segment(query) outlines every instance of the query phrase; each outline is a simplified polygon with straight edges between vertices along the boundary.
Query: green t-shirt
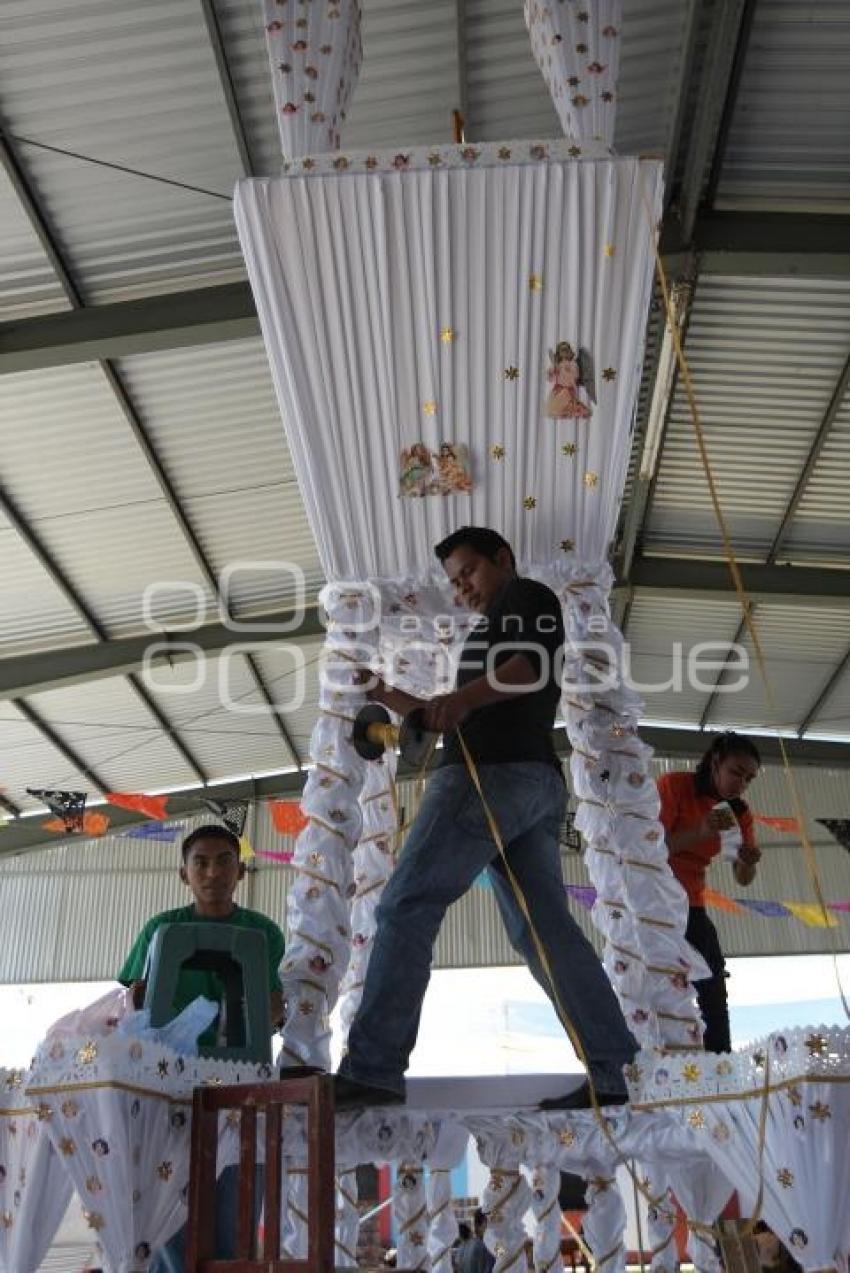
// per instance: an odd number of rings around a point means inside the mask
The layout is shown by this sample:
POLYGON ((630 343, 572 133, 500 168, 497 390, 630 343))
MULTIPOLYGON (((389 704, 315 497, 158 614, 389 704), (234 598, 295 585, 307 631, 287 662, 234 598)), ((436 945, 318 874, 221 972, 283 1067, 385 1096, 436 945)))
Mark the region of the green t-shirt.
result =
MULTIPOLYGON (((283 957, 285 944, 283 933, 275 923, 259 912, 235 906, 231 914, 224 918, 198 916, 193 904, 157 914, 144 925, 117 977, 120 983, 128 985, 146 976, 149 947, 155 932, 165 924, 219 923, 263 931, 266 937, 270 991, 282 990, 278 970, 283 957)), ((179 975, 173 1007, 176 1015, 201 995, 220 1004, 224 997, 224 986, 214 972, 187 969, 179 975)), ((214 1046, 217 1040, 217 1026, 215 1022, 199 1037, 198 1044, 204 1047, 214 1046)))

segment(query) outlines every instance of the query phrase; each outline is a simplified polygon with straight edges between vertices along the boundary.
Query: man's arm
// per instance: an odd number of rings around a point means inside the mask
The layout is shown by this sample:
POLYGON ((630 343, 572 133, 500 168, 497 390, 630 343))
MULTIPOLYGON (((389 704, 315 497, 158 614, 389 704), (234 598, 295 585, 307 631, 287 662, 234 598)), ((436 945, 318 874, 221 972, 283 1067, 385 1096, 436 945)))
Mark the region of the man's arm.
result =
POLYGON ((379 677, 367 669, 361 669, 359 676, 359 683, 367 685, 366 696, 369 701, 378 703, 404 717, 417 708, 427 707, 428 700, 420 699, 401 690, 389 686, 379 677))

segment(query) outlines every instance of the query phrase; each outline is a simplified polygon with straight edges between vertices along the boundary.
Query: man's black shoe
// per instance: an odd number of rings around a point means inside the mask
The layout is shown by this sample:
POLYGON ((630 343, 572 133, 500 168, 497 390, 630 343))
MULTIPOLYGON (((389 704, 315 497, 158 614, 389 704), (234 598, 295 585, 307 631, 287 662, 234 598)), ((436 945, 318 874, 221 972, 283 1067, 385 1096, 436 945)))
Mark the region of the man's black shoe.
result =
POLYGON ((334 1079, 334 1092, 336 1109, 359 1107, 405 1104, 405 1095, 379 1086, 358 1081, 346 1075, 335 1074, 334 1079))
MULTIPOLYGON (((541 1101, 538 1107, 544 1111, 558 1111, 585 1110, 593 1107, 589 1081, 585 1080, 578 1088, 560 1097, 548 1098, 541 1101)), ((600 1107, 619 1106, 628 1103, 628 1095, 624 1092, 613 1093, 596 1090, 595 1094, 597 1103, 600 1107)))

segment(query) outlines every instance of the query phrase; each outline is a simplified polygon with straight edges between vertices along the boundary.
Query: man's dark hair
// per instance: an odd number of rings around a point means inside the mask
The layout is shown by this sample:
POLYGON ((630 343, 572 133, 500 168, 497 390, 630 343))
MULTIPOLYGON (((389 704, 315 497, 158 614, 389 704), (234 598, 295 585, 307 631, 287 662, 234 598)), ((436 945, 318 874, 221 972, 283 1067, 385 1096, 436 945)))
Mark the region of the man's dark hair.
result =
POLYGON ((203 839, 217 839, 229 845, 239 858, 240 850, 239 839, 233 831, 220 824, 208 824, 195 829, 184 838, 181 848, 183 862, 185 863, 191 850, 197 842, 203 839))
POLYGON ((474 1224, 477 1229, 486 1227, 488 1219, 487 1215, 480 1206, 474 1213, 474 1224))
POLYGON ((469 1240, 472 1236, 472 1230, 469 1224, 464 1221, 460 1221, 458 1227, 458 1237, 460 1241, 464 1242, 469 1240))
POLYGON ((442 563, 459 547, 468 547, 493 562, 501 549, 506 549, 510 556, 511 567, 516 568, 515 556, 509 543, 497 532, 489 528, 468 526, 458 529, 435 546, 435 554, 442 563))
POLYGON ((759 767, 761 766, 761 756, 754 742, 747 736, 731 731, 726 731, 716 736, 696 767, 695 778, 698 788, 708 791, 712 785, 711 768, 714 759, 721 761, 733 755, 744 755, 754 760, 759 767))

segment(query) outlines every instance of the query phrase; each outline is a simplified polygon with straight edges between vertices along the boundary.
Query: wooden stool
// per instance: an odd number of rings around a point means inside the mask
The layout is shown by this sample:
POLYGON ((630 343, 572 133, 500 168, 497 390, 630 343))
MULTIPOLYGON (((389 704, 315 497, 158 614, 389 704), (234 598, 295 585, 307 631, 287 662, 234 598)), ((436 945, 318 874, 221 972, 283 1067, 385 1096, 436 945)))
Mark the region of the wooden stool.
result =
POLYGON ((335 1119, 332 1077, 325 1074, 265 1084, 195 1088, 193 1096, 186 1273, 331 1273, 334 1268, 335 1181, 335 1119), (308 1249, 307 1260, 280 1258, 282 1116, 284 1106, 307 1105, 308 1249), (215 1196, 219 1112, 240 1110, 239 1196, 235 1259, 215 1259, 215 1196), (264 1231, 262 1256, 256 1251, 257 1239, 255 1183, 257 1112, 265 1115, 264 1231))

